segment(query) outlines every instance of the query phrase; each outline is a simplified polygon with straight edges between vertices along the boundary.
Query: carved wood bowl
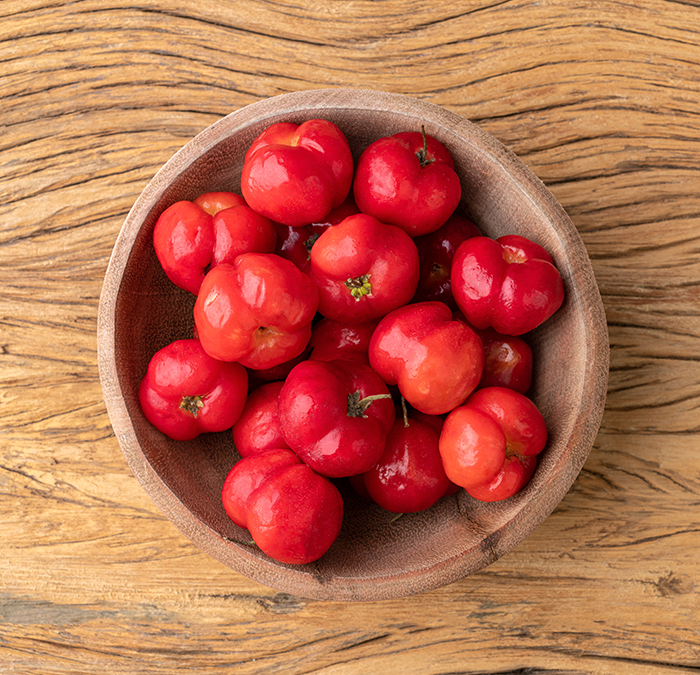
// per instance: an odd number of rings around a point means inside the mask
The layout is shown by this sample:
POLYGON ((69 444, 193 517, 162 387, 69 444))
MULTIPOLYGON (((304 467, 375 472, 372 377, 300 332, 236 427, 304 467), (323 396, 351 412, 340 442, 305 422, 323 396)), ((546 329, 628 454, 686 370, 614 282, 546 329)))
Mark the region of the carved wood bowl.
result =
POLYGON ((201 549, 239 573, 276 590, 308 598, 342 601, 369 601, 401 597, 434 589, 479 571, 513 549, 551 513, 571 487, 588 456, 600 424, 607 387, 609 344, 603 307, 587 252, 573 224, 545 186, 505 147, 474 124, 441 107, 401 95, 362 90, 330 89, 280 95, 242 108, 205 129, 171 158, 140 194, 120 232, 109 264, 100 301, 98 328, 98 358, 104 396, 112 424, 126 460, 152 500, 175 525, 201 549), (463 185, 462 213, 471 217, 485 234, 495 237, 508 233, 518 233, 542 244, 551 254, 564 279, 566 299, 561 311, 528 337, 536 360, 531 396, 547 420, 550 437, 532 480, 518 495, 499 503, 480 503, 461 491, 422 513, 407 514, 392 523, 393 515, 366 502, 342 481, 338 484, 346 501, 342 534, 318 562, 301 566, 280 564, 245 542, 251 538, 227 518, 220 501, 221 486, 236 457, 230 432, 206 435, 189 442, 170 441, 147 422, 139 409, 137 390, 151 356, 168 342, 192 335, 194 296, 173 286, 161 270, 152 248, 152 231, 157 217, 169 204, 215 190, 238 191, 244 154, 251 141, 269 125, 279 121, 299 122, 318 117, 333 120, 345 132, 356 157, 372 140, 401 131, 425 129, 451 150, 463 185))

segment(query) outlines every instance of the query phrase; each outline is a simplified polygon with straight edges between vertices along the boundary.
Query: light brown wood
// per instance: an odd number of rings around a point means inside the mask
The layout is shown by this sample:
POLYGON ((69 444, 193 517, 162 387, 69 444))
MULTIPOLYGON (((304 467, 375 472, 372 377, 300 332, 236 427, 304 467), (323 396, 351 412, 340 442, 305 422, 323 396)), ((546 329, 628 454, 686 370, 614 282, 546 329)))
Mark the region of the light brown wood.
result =
POLYGON ((1 196, 0 259, 0 477, 4 525, 0 556, 0 673, 208 673, 446 673, 563 672, 639 674, 692 672, 700 668, 698 617, 700 331, 698 228, 700 8, 692 1, 514 2, 229 2, 59 3, 7 1, 0 6, 1 196), (474 121, 516 152, 562 203, 586 245, 605 305, 611 344, 611 373, 602 428, 580 476, 553 514, 513 551, 476 575, 422 595, 377 603, 324 603, 278 593, 238 575, 198 549, 165 518, 142 489, 121 453, 107 416, 97 373, 96 330, 98 299, 109 256, 128 210, 153 175, 175 151, 209 124, 249 103, 283 92, 342 86, 386 90, 433 102, 474 121))

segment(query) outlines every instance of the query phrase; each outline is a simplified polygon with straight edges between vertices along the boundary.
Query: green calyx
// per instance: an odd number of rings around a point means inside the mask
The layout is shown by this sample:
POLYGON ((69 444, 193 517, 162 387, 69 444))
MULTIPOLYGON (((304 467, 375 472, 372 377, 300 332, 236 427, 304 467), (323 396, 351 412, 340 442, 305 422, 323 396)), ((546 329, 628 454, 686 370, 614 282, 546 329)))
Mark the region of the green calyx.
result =
POLYGON ((370 274, 366 274, 361 276, 353 278, 348 278, 345 284, 356 301, 360 301, 363 297, 371 295, 372 291, 372 287, 370 281, 370 274))
POLYGON ((204 405, 203 396, 183 396, 180 403, 179 408, 183 410, 192 414, 196 418, 199 411, 204 405))

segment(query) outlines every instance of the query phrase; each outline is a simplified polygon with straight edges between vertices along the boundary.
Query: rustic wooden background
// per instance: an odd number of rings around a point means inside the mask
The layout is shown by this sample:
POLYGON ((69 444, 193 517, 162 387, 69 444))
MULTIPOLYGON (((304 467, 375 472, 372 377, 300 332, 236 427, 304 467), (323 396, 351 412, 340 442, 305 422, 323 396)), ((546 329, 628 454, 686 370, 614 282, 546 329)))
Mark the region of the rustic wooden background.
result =
POLYGON ((700 118, 700 2, 696 0, 313 0, 81 0, 4 0, 0 5, 0 543, 0 672, 25 675, 116 673, 384 674, 431 675, 462 674, 684 673, 700 671, 700 118), (581 476, 555 512, 517 549, 477 575, 424 595, 382 603, 336 604, 293 598, 249 581, 201 553, 153 506, 126 465, 105 412, 96 364, 96 315, 102 280, 119 228, 139 192, 170 155, 207 125, 241 106, 280 92, 349 85, 402 93, 440 104, 479 124, 514 150, 552 190, 571 216, 589 250, 608 316, 612 352, 608 400, 601 430, 581 476))

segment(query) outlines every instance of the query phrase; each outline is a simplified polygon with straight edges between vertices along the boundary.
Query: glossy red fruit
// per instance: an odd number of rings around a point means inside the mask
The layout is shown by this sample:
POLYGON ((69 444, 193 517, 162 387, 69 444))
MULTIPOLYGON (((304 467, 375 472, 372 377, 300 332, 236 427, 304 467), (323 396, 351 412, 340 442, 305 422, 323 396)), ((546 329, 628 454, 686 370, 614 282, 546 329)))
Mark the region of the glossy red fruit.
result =
MULTIPOLYGON (((433 428, 439 436, 441 433, 447 414, 437 415, 432 415, 421 412, 415 409, 409 408, 408 413, 409 418, 427 425, 433 428)), ((448 496, 454 494, 462 488, 448 479, 448 486, 443 496, 448 496)))
POLYGON ((288 376, 279 395, 279 413, 282 432, 287 443, 305 463, 322 475, 333 477, 347 477, 367 471, 376 463, 384 450, 385 441, 394 419, 394 406, 386 385, 372 369, 362 364, 346 360, 330 361, 305 361, 296 366, 288 376))
POLYGON ((167 208, 159 217, 154 227, 153 243, 156 256, 167 277, 177 286, 194 294, 198 293, 205 276, 206 271, 210 264, 215 241, 212 216, 190 201, 179 201, 167 208))
POLYGON ((327 318, 344 323, 360 323, 375 320, 410 301, 417 287, 419 272, 418 251, 412 239, 400 228, 385 224, 370 216, 360 214, 351 216, 324 232, 314 245, 311 252, 311 277, 317 286, 319 294, 319 312, 327 318))
POLYGON ((485 237, 473 237, 460 244, 453 258, 451 281, 453 295, 459 308, 469 322, 478 329, 493 328, 501 334, 521 335, 534 329, 553 315, 563 303, 564 297, 563 281, 546 250, 534 242, 518 235, 508 235, 495 240, 485 237))
POLYGON ((493 386, 502 386, 510 388, 526 395, 532 383, 533 369, 533 353, 530 346, 523 337, 499 334, 494 328, 477 329, 467 322, 461 312, 457 312, 454 317, 464 322, 473 329, 482 341, 485 359, 483 375, 477 388, 483 388, 493 386))
POLYGON ((308 346, 298 356, 271 367, 262 369, 254 369, 248 368, 249 380, 249 389, 252 391, 263 384, 273 382, 284 380, 294 367, 300 362, 308 359, 310 354, 310 350, 308 346))
POLYGON ((410 419, 397 418, 388 435, 384 452, 375 466, 363 475, 364 484, 369 495, 382 508, 395 513, 405 513, 422 511, 432 506, 447 492, 449 481, 444 470, 439 449, 439 435, 432 426, 410 419))
POLYGON ((208 213, 213 216, 220 211, 236 206, 247 205, 242 196, 229 191, 216 191, 202 194, 194 200, 194 203, 208 213))
POLYGON ((302 463, 284 468, 270 476, 251 494, 248 502, 247 527, 253 539, 263 552, 278 561, 290 564, 306 564, 317 560, 327 552, 340 533, 343 515, 343 501, 338 489, 327 479, 319 475, 302 463))
POLYGON ((369 365, 369 357, 368 353, 370 341, 378 321, 374 321, 362 323, 343 323, 324 318, 319 321, 313 328, 309 346, 312 350, 309 357, 312 360, 328 361, 338 359, 346 359, 360 362, 369 365))
POLYGON ((520 490, 534 472, 533 459, 544 449, 547 439, 546 424, 540 412, 531 400, 514 390, 502 387, 490 387, 474 392, 464 404, 450 413, 445 421, 440 437, 440 451, 446 473, 453 482, 463 487, 474 497, 490 501, 496 501, 510 497, 520 490))
POLYGON ((452 295, 451 286, 451 266, 455 251, 462 242, 469 238, 482 235, 473 221, 454 213, 438 230, 414 239, 419 252, 420 260, 420 278, 413 302, 437 300, 446 303, 452 310, 457 310, 457 306, 452 295))
POLYGON ((164 211, 158 219, 154 228, 153 243, 157 258, 166 274, 177 286, 196 294, 209 269, 224 262, 232 263, 239 254, 251 252, 271 253, 275 251, 277 240, 277 233, 271 221, 248 207, 242 197, 230 192, 218 192, 201 195, 194 202, 186 201, 177 202, 164 211))
POLYGON ((314 283, 292 263, 274 254, 248 253, 237 257, 233 264, 222 263, 211 270, 203 282, 194 307, 194 316, 197 333, 206 351, 215 358, 225 361, 237 361, 246 367, 258 370, 272 367, 294 358, 304 351, 311 335, 311 325, 318 303, 318 295, 314 283))
POLYGON ((277 233, 277 244, 275 252, 279 255, 290 260, 302 271, 308 274, 311 266, 310 257, 312 247, 323 232, 328 228, 338 224, 348 216, 360 213, 351 195, 340 206, 331 210, 327 217, 318 222, 303 226, 292 227, 278 223, 274 223, 277 233))
POLYGON ((352 184, 353 161, 348 141, 340 129, 330 121, 314 118, 301 124, 281 123, 272 125, 256 138, 246 153, 241 179, 241 191, 248 204, 257 212, 277 222, 290 226, 301 226, 321 221, 336 207, 341 205, 348 195, 352 184))
POLYGON ((470 488, 469 494, 476 499, 486 502, 500 501, 516 494, 526 485, 534 473, 537 465, 537 457, 518 456, 506 456, 503 467, 490 482, 470 488))
POLYGON ((533 363, 533 355, 531 347, 521 337, 502 335, 493 329, 487 329, 482 331, 476 331, 481 338, 484 345, 485 361, 483 377, 479 384, 480 388, 495 386, 507 387, 526 395, 532 383, 533 363))
POLYGON ((240 527, 248 529, 248 506, 251 494, 266 480, 280 469, 300 463, 299 458, 288 449, 280 448, 270 448, 261 452, 238 461, 228 473, 222 489, 222 502, 224 509, 233 522, 240 527))
POLYGON ((239 363, 224 363, 208 356, 197 339, 184 339, 171 343, 157 352, 150 360, 146 374, 139 387, 139 400, 142 411, 148 420, 163 433, 176 440, 190 440, 205 432, 218 432, 231 428, 239 417, 245 405, 248 385, 248 378, 245 370, 239 363))
POLYGON ((214 267, 222 263, 233 263, 238 255, 251 252, 266 253, 275 253, 277 241, 277 233, 273 224, 269 219, 255 212, 248 206, 244 204, 227 208, 217 212, 212 219, 212 223, 215 239, 210 265, 214 267))
POLYGON ((453 319, 453 312, 442 302, 425 302, 405 306, 395 310, 381 320, 372 337, 369 350, 370 366, 390 385, 397 385, 402 395, 411 406, 424 413, 437 415, 446 413, 462 403, 477 386, 483 371, 484 353, 481 341, 475 333, 461 321, 453 319))
POLYGON ((383 222, 398 226, 414 237, 434 231, 444 224, 458 206, 461 196, 461 184, 455 170, 452 156, 444 145, 431 136, 418 132, 402 132, 392 136, 379 139, 366 148, 360 157, 355 174, 353 190, 356 202, 361 211, 383 222))
POLYGON ((275 448, 289 448, 281 432, 278 407, 278 396, 284 382, 278 381, 261 385, 249 394, 244 407, 238 419, 232 427, 232 434, 235 447, 241 457, 245 457, 275 448))

